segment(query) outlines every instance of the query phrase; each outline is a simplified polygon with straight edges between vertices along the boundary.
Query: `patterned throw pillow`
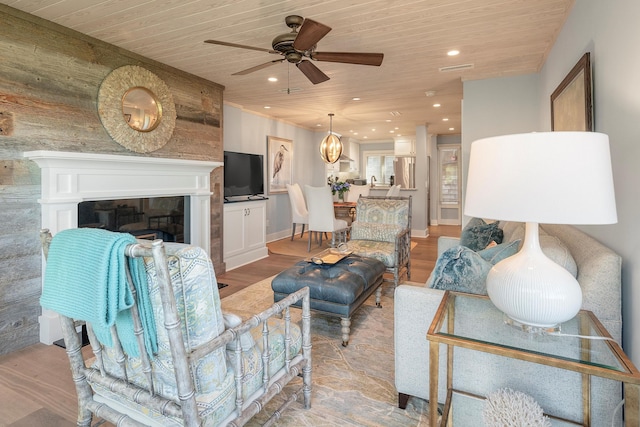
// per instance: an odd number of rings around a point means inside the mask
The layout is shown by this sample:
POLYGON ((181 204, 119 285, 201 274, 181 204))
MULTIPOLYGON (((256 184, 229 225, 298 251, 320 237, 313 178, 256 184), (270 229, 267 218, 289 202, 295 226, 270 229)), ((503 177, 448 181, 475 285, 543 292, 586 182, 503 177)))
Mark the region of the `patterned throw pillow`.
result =
POLYGON ((499 244, 503 242, 503 232, 499 227, 499 222, 495 222, 487 224, 482 218, 472 218, 462 231, 460 239, 460 244, 469 248, 475 251, 479 251, 485 249, 490 242, 494 241, 499 244))
POLYGON ((518 249, 519 241, 516 241, 495 246, 479 252, 474 251, 464 246, 457 246, 449 249, 442 253, 438 259, 435 267, 426 285, 434 289, 449 290, 463 292, 486 295, 486 278, 492 266, 503 259, 515 254, 518 249))
POLYGON ((441 254, 436 263, 430 282, 428 286, 435 289, 457 291, 478 294, 486 294, 486 277, 493 264, 485 260, 474 251, 464 246, 457 246, 447 250, 441 254))

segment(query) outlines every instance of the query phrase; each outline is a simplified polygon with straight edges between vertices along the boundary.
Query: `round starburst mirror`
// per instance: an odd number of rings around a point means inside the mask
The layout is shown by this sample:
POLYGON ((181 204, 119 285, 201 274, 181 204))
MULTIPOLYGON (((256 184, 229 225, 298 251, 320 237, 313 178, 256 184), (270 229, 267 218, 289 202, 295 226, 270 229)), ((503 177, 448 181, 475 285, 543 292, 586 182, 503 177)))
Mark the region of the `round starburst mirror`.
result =
POLYGON ((146 69, 136 66, 123 66, 112 71, 103 81, 100 87, 98 97, 98 110, 101 121, 108 133, 117 143, 130 150, 139 153, 148 153, 160 149, 168 142, 172 135, 175 127, 176 113, 175 105, 169 89, 162 79, 146 69))

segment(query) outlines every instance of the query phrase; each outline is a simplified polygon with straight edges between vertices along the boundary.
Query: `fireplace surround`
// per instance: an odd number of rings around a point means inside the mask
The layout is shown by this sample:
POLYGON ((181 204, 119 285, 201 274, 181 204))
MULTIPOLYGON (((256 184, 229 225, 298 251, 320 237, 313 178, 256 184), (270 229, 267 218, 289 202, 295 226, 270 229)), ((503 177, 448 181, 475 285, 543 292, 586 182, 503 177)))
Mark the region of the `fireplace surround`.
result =
MULTIPOLYGON (((132 198, 178 196, 188 196, 189 202, 185 209, 189 216, 191 244, 202 247, 210 256, 210 200, 211 196, 210 181, 210 173, 215 167, 223 166, 223 162, 85 153, 49 151, 30 151, 23 153, 24 157, 35 162, 41 168, 41 226, 50 230, 53 235, 60 231, 78 226, 78 204, 84 201, 108 200, 119 198, 132 198)), ((57 314, 44 309, 39 319, 40 327, 40 342, 50 344, 63 337, 57 314)))

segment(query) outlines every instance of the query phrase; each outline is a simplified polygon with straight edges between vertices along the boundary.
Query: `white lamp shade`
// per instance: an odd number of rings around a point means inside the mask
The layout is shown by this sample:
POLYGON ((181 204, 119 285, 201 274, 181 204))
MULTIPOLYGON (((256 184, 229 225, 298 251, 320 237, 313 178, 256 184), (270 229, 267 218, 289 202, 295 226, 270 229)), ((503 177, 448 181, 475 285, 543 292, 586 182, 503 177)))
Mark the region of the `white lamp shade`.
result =
POLYGON ((617 222, 617 217, 608 136, 604 134, 592 132, 542 132, 491 137, 472 142, 464 212, 467 216, 514 221, 561 224, 608 224, 617 222))

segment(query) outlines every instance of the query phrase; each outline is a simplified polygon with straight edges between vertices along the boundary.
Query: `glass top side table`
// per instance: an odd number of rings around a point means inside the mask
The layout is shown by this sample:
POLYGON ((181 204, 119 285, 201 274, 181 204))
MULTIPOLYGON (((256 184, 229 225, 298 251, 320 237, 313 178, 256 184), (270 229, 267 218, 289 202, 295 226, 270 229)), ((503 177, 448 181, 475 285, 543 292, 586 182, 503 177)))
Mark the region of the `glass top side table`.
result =
MULTIPOLYGON (((453 388, 453 358, 451 349, 455 346, 583 373, 583 425, 590 425, 590 376, 594 375, 623 382, 625 398, 625 425, 637 426, 640 419, 639 397, 640 373, 592 312, 581 310, 576 317, 562 324, 558 334, 533 334, 514 327, 505 323, 503 313, 492 304, 488 297, 447 291, 444 296, 427 334, 430 345, 430 425, 437 426, 437 400, 439 365, 439 344, 449 345, 447 356, 447 386, 449 397, 453 388)), ((446 414, 451 402, 445 402, 446 414)))

